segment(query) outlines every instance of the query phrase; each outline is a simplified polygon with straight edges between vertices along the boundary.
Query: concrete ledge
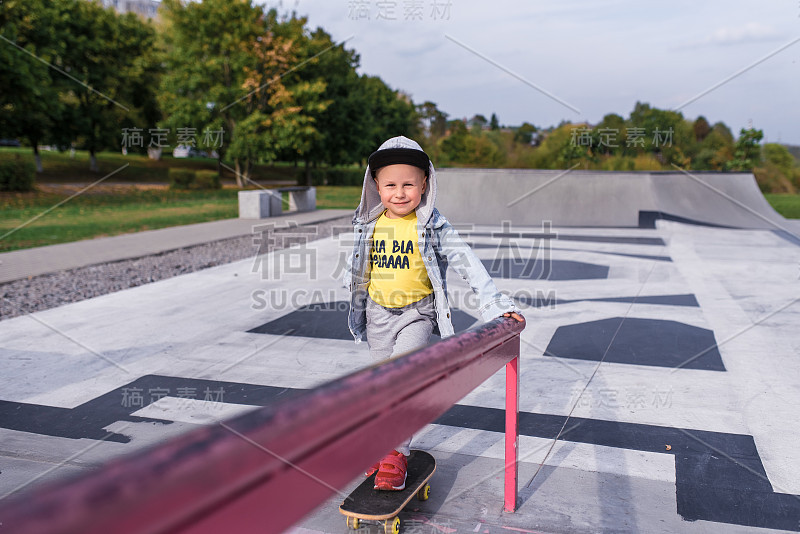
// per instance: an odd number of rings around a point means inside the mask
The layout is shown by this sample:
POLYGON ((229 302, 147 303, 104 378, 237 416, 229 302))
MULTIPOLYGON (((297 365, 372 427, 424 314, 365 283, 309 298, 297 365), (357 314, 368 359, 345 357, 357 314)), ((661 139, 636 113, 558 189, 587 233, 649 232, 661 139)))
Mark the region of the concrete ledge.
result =
POLYGON ((296 187, 294 188, 281 188, 280 191, 289 191, 289 211, 312 211, 316 209, 316 187, 296 187))
POLYGON ((316 188, 310 187, 297 186, 295 187, 284 187, 273 189, 267 189, 243 191, 239 191, 238 195, 239 209, 239 218, 259 219, 277 216, 283 214, 282 197, 283 192, 289 192, 289 210, 299 212, 312 211, 316 209, 316 188))
POLYGON ((282 214, 282 199, 280 193, 273 190, 253 190, 249 191, 238 191, 239 218, 254 219, 259 219, 282 214))

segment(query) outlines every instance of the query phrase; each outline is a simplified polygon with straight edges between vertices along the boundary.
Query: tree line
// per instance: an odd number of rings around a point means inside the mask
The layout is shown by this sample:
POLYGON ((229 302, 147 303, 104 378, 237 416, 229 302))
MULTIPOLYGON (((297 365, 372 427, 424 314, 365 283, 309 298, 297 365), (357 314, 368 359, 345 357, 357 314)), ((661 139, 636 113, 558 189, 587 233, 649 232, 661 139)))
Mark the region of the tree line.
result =
POLYGON ((96 152, 124 149, 142 153, 149 149, 187 144, 215 150, 221 166, 231 165, 239 185, 244 185, 255 163, 282 161, 305 165, 307 181, 314 166, 364 165, 365 157, 386 138, 403 134, 418 139, 439 166, 459 166, 625 170, 753 170, 766 190, 791 192, 800 185, 800 171, 793 156, 781 144, 759 144, 764 133, 753 128, 740 130, 738 140, 723 122, 711 123, 702 116, 692 121, 679 113, 637 102, 627 118, 612 112, 595 125, 565 123, 544 129, 527 122, 515 127, 502 127, 496 114, 453 120, 433 102, 414 103, 410 96, 389 86, 379 78, 358 73, 360 58, 355 50, 335 41, 323 28, 310 29, 306 18, 238 0, 162 1, 158 21, 145 21, 133 14, 119 14, 97 2, 81 0, 5 0, 0 9, 0 131, 0 138, 22 138, 32 149, 40 172, 39 145, 86 149, 90 155, 90 169, 96 171, 96 152))
POLYGON ((133 14, 120 14, 95 2, 80 0, 7 0, 0 9, 3 44, 0 49, 0 137, 23 139, 33 149, 40 172, 39 144, 88 149, 91 170, 96 170, 96 153, 101 150, 119 150, 124 140, 126 150, 143 152, 152 147, 176 146, 181 139, 196 146, 213 139, 219 160, 234 164, 238 184, 242 186, 255 162, 287 161, 302 162, 307 166, 358 164, 387 137, 413 133, 417 113, 410 97, 374 76, 358 74, 359 54, 334 40, 323 28, 310 29, 304 16, 284 15, 246 1, 214 0, 191 2, 164 0, 158 22, 143 20, 133 14))
POLYGON ((440 165, 483 167, 556 169, 577 168, 591 170, 628 171, 664 170, 719 171, 752 171, 765 192, 795 193, 800 189, 800 166, 787 147, 777 143, 762 144, 763 131, 752 127, 741 129, 737 138, 724 122, 710 123, 703 115, 693 120, 676 111, 659 109, 638 101, 627 118, 617 114, 608 114, 597 124, 563 122, 557 126, 544 129, 526 122, 517 127, 502 127, 495 113, 489 119, 479 114, 469 119, 449 120, 430 103, 420 116, 434 118, 422 122, 423 145, 440 165))

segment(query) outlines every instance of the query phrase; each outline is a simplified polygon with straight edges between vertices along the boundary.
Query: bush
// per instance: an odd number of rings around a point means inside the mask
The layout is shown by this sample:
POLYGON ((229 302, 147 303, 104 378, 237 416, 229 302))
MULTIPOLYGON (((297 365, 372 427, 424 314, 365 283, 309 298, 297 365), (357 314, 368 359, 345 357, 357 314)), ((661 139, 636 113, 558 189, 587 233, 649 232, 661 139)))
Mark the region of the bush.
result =
POLYGON ((771 162, 767 161, 763 165, 752 169, 760 190, 764 193, 792 194, 797 192, 790 178, 785 175, 780 168, 771 162))
POLYGON ((18 154, 14 159, 0 162, 0 191, 31 191, 34 189, 35 175, 35 167, 32 162, 23 160, 18 154))
POLYGON ((767 162, 771 163, 779 169, 787 178, 791 178, 793 175, 793 168, 796 160, 785 146, 775 143, 767 143, 762 147, 763 159, 767 162))
POLYGON ((356 169, 328 169, 327 176, 328 185, 359 186, 363 184, 365 169, 358 168, 356 169))
POLYGON ((191 189, 195 180, 195 171, 190 169, 178 168, 170 168, 168 173, 171 189, 191 189))
POLYGON ((615 156, 606 157, 601 160, 600 169, 607 171, 633 171, 635 166, 634 158, 620 155, 613 155, 615 156))
MULTIPOLYGON (((311 185, 326 185, 326 172, 324 169, 314 168, 309 168, 308 171, 310 175, 311 185)), ((298 185, 306 185, 306 169, 303 167, 298 167, 295 172, 296 181, 298 185)))
POLYGON ((189 186, 193 189, 221 189, 221 184, 220 177, 218 172, 211 170, 199 170, 194 172, 194 182, 189 186))
POLYGON ((661 164, 656 158, 651 155, 639 155, 634 158, 634 165, 633 170, 638 171, 656 171, 663 170, 663 166, 661 164))

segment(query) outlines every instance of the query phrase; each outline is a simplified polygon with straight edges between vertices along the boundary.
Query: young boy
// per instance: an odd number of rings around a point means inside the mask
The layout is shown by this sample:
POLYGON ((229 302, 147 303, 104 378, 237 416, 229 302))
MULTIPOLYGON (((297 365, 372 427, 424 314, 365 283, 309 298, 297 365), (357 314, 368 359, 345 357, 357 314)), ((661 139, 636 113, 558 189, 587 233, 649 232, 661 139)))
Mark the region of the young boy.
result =
MULTIPOLYGON (((416 142, 401 136, 387 140, 369 157, 360 204, 353 217, 355 236, 354 250, 349 260, 344 282, 351 292, 349 327, 357 343, 366 335, 372 357, 379 360, 427 346, 435 323, 443 338, 454 334, 446 290, 446 272, 448 265, 466 280, 478 297, 480 314, 485 321, 508 315, 522 322, 512 299, 500 293, 478 258, 434 206, 437 192, 435 170, 427 155, 416 142)), ((375 490, 404 490, 410 438, 367 471, 367 477, 376 471, 375 490)))

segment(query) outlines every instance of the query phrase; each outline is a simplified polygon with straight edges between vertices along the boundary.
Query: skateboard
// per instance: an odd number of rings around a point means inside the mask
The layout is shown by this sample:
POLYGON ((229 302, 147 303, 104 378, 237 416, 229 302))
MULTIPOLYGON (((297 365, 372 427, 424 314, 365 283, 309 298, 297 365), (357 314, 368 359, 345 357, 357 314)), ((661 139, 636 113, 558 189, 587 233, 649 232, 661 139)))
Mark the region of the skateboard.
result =
POLYGON ((401 523, 398 515, 414 496, 423 501, 428 499, 430 491, 429 481, 436 469, 435 459, 429 453, 418 450, 412 450, 408 459, 406 486, 403 491, 386 491, 373 489, 376 473, 365 479, 342 503, 339 508, 341 513, 346 516, 347 526, 351 529, 358 529, 362 520, 381 522, 384 527, 384 534, 399 534, 401 523))

